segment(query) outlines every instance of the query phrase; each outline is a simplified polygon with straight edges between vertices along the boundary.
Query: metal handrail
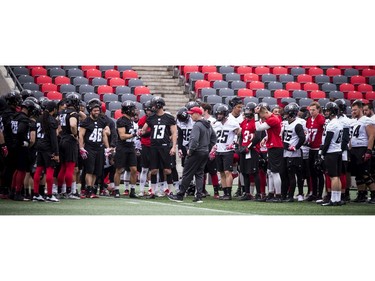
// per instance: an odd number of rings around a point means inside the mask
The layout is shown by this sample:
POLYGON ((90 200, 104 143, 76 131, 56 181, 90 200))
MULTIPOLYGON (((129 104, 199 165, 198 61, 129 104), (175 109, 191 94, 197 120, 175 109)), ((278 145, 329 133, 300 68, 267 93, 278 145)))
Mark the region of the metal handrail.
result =
POLYGON ((7 71, 7 76, 9 76, 13 79, 15 86, 14 90, 18 89, 20 92, 24 89, 22 85, 17 78, 17 77, 14 73, 10 66, 5 66, 5 67, 7 71))

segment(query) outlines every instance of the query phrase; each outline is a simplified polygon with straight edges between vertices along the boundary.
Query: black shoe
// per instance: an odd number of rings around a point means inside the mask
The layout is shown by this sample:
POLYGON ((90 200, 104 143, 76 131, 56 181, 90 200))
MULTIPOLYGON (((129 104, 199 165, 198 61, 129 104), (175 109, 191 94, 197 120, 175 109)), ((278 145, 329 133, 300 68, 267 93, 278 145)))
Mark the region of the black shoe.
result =
POLYGON ((194 197, 193 202, 196 203, 203 203, 202 199, 200 198, 202 197, 194 197))
POLYGON ((232 196, 235 197, 241 197, 242 192, 240 191, 242 190, 241 187, 238 187, 234 195, 232 196))
POLYGON ((25 199, 22 195, 19 194, 18 196, 17 194, 15 195, 13 200, 16 201, 28 201, 26 200, 25 199))
POLYGON ((144 198, 148 199, 155 199, 155 194, 151 193, 153 194, 150 194, 144 198))
POLYGON ((311 202, 315 202, 317 199, 318 198, 314 195, 309 195, 306 200, 306 201, 311 202))
POLYGON ((133 192, 130 192, 129 197, 129 198, 138 199, 140 198, 133 192))
POLYGON ((283 201, 281 197, 277 196, 273 198, 271 202, 274 203, 282 203, 283 201))
POLYGON ((373 204, 375 204, 375 197, 372 197, 368 202, 368 203, 373 204))
POLYGON ((232 200, 232 196, 228 195, 222 195, 224 196, 220 196, 219 199, 222 200, 226 201, 231 200, 232 200))
POLYGON ((241 197, 238 199, 241 201, 248 201, 253 199, 253 198, 250 194, 244 193, 243 193, 241 197))
POLYGON ((288 197, 284 200, 282 201, 284 202, 291 203, 295 201, 293 197, 288 197))
POLYGON ((336 202, 328 201, 330 202, 321 204, 321 206, 339 206, 342 204, 340 202, 336 202))
POLYGON ((364 196, 358 194, 356 198, 350 202, 359 203, 365 203, 367 200, 368 199, 364 196))
POLYGON ((168 199, 172 201, 180 203, 183 202, 183 197, 178 195, 176 195, 170 194, 172 195, 168 195, 168 199))
POLYGON ((114 198, 120 198, 120 194, 119 190, 115 190, 114 198))
POLYGON ((266 197, 265 200, 266 198, 265 202, 272 202, 274 198, 275 198, 273 193, 269 193, 266 197))
POLYGON ((331 198, 331 197, 327 195, 322 198, 324 199, 316 200, 317 205, 318 204, 325 204, 330 202, 331 198))

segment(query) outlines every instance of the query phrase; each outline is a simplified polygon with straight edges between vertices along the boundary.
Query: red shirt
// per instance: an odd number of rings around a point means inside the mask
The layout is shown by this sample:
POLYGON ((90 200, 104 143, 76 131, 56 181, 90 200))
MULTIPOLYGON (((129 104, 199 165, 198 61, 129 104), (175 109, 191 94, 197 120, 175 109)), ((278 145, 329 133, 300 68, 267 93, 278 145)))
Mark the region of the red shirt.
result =
POLYGON ((254 136, 256 129, 255 124, 255 120, 253 119, 248 120, 250 119, 245 118, 240 125, 241 128, 242 144, 240 145, 244 146, 248 146, 251 142, 254 136))
POLYGON ((319 149, 321 144, 322 144, 322 137, 324 129, 325 119, 323 115, 319 114, 318 114, 316 118, 313 121, 312 117, 307 118, 306 127, 308 129, 309 137, 308 141, 311 149, 319 149))
MULTIPOLYGON (((141 144, 147 146, 151 146, 151 144, 150 135, 147 137, 145 137, 141 136, 141 144)), ((142 128, 146 122, 147 118, 147 115, 145 115, 141 117, 138 122, 139 129, 143 129, 142 128)), ((148 134, 151 130, 151 129, 150 126, 147 130, 148 134)))
POLYGON ((270 127, 272 127, 267 130, 267 141, 266 145, 268 149, 273 148, 283 148, 283 143, 280 135, 281 133, 281 123, 280 118, 272 114, 270 117, 265 120, 265 124, 266 122, 270 127))

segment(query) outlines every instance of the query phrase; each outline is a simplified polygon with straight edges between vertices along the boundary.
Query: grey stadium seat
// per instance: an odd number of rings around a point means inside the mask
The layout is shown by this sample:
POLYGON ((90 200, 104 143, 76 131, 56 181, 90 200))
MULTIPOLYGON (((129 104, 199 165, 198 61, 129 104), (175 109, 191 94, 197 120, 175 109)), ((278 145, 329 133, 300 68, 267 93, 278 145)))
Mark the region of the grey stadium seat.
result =
POLYGON ((203 101, 206 101, 206 97, 212 95, 217 95, 216 93, 216 89, 215 89, 208 87, 206 88, 202 88, 201 90, 201 94, 203 101))
POLYGON ((330 101, 328 98, 322 98, 318 99, 318 102, 322 108, 324 108, 326 104, 330 101))
POLYGON ((85 84, 79 86, 79 91, 77 91, 81 94, 89 92, 95 92, 95 87, 91 85, 85 84))
POLYGON ((127 86, 120 86, 116 87, 116 94, 120 95, 121 94, 131 93, 131 88, 127 86))
POLYGON ((222 80, 218 80, 213 83, 213 88, 218 89, 223 88, 227 88, 229 87, 228 82, 222 80))
POLYGON ((113 111, 118 110, 116 109, 121 109, 121 105, 122 103, 118 101, 113 101, 109 103, 108 106, 108 110, 113 111))
POLYGON ((326 75, 320 74, 322 75, 319 75, 315 76, 315 83, 319 84, 330 83, 330 77, 326 75))
POLYGON ((220 65, 219 70, 218 72, 222 74, 230 73, 234 73, 234 67, 230 66, 221 66, 220 65))
POLYGON ((308 96, 308 95, 307 91, 301 90, 294 90, 292 94, 292 97, 296 99, 307 98, 308 96))
POLYGON ((232 81, 236 81, 241 80, 241 75, 237 73, 228 73, 223 76, 225 76, 224 80, 228 82, 232 81))
POLYGON ((133 101, 135 101, 133 102, 137 101, 137 97, 133 94, 125 94, 121 95, 121 102, 128 100, 133 101))
POLYGON ((283 89, 283 86, 281 82, 270 82, 267 87, 268 89, 272 91, 280 89, 283 89))
POLYGON ((257 104, 259 103, 259 99, 256 97, 245 97, 244 100, 244 105, 245 105, 250 102, 253 102, 257 104))
POLYGON ((121 72, 127 70, 132 70, 132 66, 127 66, 123 65, 125 66, 117 66, 117 70, 121 72))
POLYGON ((114 94, 107 94, 103 95, 103 103, 104 101, 107 105, 108 107, 109 102, 115 101, 119 101, 119 99, 118 95, 114 94))
POLYGON ((348 78, 346 76, 342 75, 336 75, 338 76, 333 76, 333 83, 337 85, 340 85, 344 83, 348 83, 348 78))
POLYGON ((344 97, 344 93, 340 91, 330 91, 328 95, 329 98, 332 99, 343 99, 344 97))
POLYGON ((26 89, 34 91, 39 91, 40 89, 38 84, 32 82, 29 82, 25 83, 22 85, 24 89, 26 89))
POLYGON ((85 85, 89 84, 89 80, 87 78, 80 76, 81 77, 77 77, 73 78, 73 82, 72 84, 76 86, 85 85))
POLYGON ((271 91, 267 89, 258 89, 257 91, 256 89, 256 94, 254 95, 258 98, 271 97, 271 91))
POLYGON ((283 83, 292 82, 294 82, 294 78, 293 75, 287 74, 283 74, 279 76, 279 81, 283 83))
POLYGON ((263 74, 262 77, 262 82, 276 82, 277 80, 277 79, 276 75, 272 74, 263 74))
POLYGON ((305 69, 301 67, 294 67, 289 71, 291 71, 291 75, 295 76, 295 77, 301 74, 305 74, 305 69))
POLYGON ((33 77, 29 75, 19 75, 21 76, 17 76, 19 77, 17 78, 20 83, 22 84, 27 83, 31 83, 29 82, 33 83, 34 81, 34 77, 33 77))
POLYGON ((71 92, 75 92, 76 88, 74 85, 70 84, 63 84, 61 85, 60 86, 60 92, 63 93, 71 92))
POLYGON ((86 103, 92 99, 95 98, 99 99, 101 97, 97 94, 95 93, 85 93, 83 97, 83 101, 87 102, 86 103))
POLYGON ((73 69, 68 69, 67 72, 67 76, 70 78, 78 77, 82 77, 84 76, 84 72, 81 69, 77 68, 71 68, 73 69))
POLYGON ((353 76, 359 75, 359 70, 352 68, 348 68, 350 69, 345 69, 344 71, 344 75, 348 77, 352 77, 353 76))
POLYGON ((277 99, 272 97, 264 97, 262 100, 262 102, 265 102, 269 105, 277 104, 277 99))
POLYGON ((144 95, 140 95, 140 103, 142 103, 142 104, 149 100, 151 100, 154 96, 151 94, 142 94, 144 95))
POLYGON ((53 68, 47 69, 47 72, 50 77, 64 76, 66 75, 66 71, 63 69, 59 67, 57 67, 53 68))
POLYGON ((313 101, 312 99, 308 98, 301 98, 298 102, 301 107, 304 106, 309 106, 313 101))
POLYGON ((243 89, 241 88, 246 88, 246 83, 243 81, 239 81, 235 80, 237 81, 233 81, 229 83, 230 88, 234 90, 243 89))
POLYGON ((331 91, 333 91, 337 90, 337 86, 335 84, 331 83, 325 83, 321 85, 321 90, 327 93, 331 91))
POLYGON ((30 73, 29 69, 25 67, 21 66, 14 66, 16 67, 11 67, 11 68, 13 72, 16 76, 23 75, 29 75, 30 73))
POLYGON ((92 83, 90 83, 94 86, 107 85, 107 80, 105 78, 97 77, 92 79, 92 83))
POLYGON ((216 96, 211 95, 213 96, 207 96, 207 103, 211 104, 212 105, 220 103, 222 103, 222 97, 215 95, 216 96))

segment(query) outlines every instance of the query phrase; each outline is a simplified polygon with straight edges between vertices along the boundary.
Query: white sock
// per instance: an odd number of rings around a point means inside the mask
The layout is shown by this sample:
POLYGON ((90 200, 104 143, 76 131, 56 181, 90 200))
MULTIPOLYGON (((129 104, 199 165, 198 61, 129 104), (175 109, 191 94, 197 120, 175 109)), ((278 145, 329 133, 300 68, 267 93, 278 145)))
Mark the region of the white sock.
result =
POLYGON ((76 182, 72 182, 72 194, 75 194, 77 191, 77 186, 76 182))
POLYGON ((280 174, 278 173, 272 173, 271 171, 271 178, 272 176, 275 192, 275 194, 281 194, 281 181, 280 174))
POLYGON ((115 190, 119 190, 119 186, 115 186, 114 188, 115 190))
POLYGON ((130 184, 130 189, 134 189, 135 191, 135 185, 134 184, 130 184))
POLYGON ((110 189, 114 188, 114 183, 112 182, 110 183, 109 184, 109 188, 112 188, 110 189))
POLYGON ((340 202, 341 200, 341 191, 332 191, 331 194, 331 201, 334 202, 340 202))
POLYGON ((61 193, 66 193, 66 185, 65 182, 62 186, 61 193))
POLYGON ((250 185, 250 193, 251 195, 254 194, 255 185, 254 187, 254 185, 250 185))
POLYGON ((273 181, 272 174, 270 170, 267 170, 267 175, 268 175, 267 179, 268 179, 267 183, 268 187, 268 193, 275 193, 275 191, 273 181))
POLYGON ((155 194, 156 192, 157 184, 151 183, 150 185, 151 189, 151 193, 155 194))
POLYGON ((181 182, 177 181, 173 183, 174 187, 174 191, 177 192, 179 191, 179 187, 180 183, 181 182))
POLYGON ((56 184, 53 184, 52 191, 53 194, 56 194, 58 190, 58 188, 56 184))
POLYGON ((142 168, 140 176, 140 192, 144 192, 145 184, 147 180, 148 168, 142 168))
POLYGON ((173 182, 172 184, 168 184, 168 188, 169 192, 172 192, 174 188, 173 182))

